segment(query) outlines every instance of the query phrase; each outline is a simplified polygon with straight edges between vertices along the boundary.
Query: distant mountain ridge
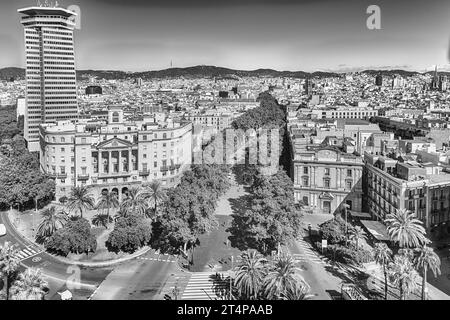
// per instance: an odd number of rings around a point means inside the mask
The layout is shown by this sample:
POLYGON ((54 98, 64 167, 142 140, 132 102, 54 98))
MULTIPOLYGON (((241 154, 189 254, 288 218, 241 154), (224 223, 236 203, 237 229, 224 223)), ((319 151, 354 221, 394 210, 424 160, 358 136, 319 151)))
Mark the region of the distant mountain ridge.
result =
MULTIPOLYGON (((92 77, 102 78, 107 80, 118 79, 140 78, 147 79, 164 78, 185 77, 189 78, 212 77, 224 78, 237 77, 244 77, 249 76, 262 77, 266 76, 273 77, 312 78, 335 77, 339 77, 346 73, 316 71, 311 73, 302 71, 279 71, 271 69, 243 70, 237 70, 213 66, 194 66, 182 68, 172 68, 155 71, 135 72, 129 72, 113 70, 77 70, 77 79, 92 77)), ((9 67, 0 69, 0 80, 20 79, 24 79, 26 71, 22 68, 9 67)), ((424 73, 414 71, 396 70, 365 70, 358 72, 373 75, 380 74, 388 76, 399 75, 407 77, 424 73)), ((439 74, 450 75, 450 72, 439 72, 439 74)), ((429 74, 434 72, 425 72, 429 74)))

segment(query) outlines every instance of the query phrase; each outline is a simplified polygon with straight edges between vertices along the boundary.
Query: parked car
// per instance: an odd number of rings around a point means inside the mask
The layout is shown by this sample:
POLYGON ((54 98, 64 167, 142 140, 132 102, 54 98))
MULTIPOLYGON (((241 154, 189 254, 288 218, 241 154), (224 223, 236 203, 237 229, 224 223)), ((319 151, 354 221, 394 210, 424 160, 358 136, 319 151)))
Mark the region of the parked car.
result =
POLYGON ((6 227, 2 224, 0 224, 0 236, 5 236, 6 234, 6 227))

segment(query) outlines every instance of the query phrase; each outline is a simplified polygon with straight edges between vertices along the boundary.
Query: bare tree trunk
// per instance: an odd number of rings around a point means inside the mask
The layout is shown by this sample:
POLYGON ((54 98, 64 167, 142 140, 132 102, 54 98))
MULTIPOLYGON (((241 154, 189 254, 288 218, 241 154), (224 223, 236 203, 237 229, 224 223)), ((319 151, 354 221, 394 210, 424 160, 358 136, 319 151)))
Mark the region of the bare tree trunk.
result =
POLYGON ((384 263, 383 268, 384 275, 385 281, 385 295, 384 300, 387 300, 388 287, 387 274, 386 270, 386 266, 384 263))

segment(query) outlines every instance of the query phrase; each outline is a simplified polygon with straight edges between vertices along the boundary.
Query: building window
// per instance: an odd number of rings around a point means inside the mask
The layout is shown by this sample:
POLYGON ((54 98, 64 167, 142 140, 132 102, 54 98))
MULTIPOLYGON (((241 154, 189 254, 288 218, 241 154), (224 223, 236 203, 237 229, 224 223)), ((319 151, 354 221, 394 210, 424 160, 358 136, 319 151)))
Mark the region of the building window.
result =
POLYGON ((330 174, 330 168, 325 168, 325 175, 329 176, 330 174))
POLYGON ((352 181, 346 181, 346 188, 349 190, 353 189, 352 188, 352 181))
POLYGON ((352 175, 352 170, 351 169, 347 169, 347 177, 351 177, 352 175))
POLYGON ((143 140, 147 140, 147 135, 143 135, 143 140))
POLYGON ((119 121, 119 113, 117 112, 113 112, 112 117, 112 122, 114 123, 118 123, 119 121))
POLYGON ((328 189, 330 188, 330 179, 324 179, 324 187, 328 189))
POLYGON ((303 173, 306 174, 308 174, 308 167, 304 167, 303 169, 303 173))
POLYGON ((309 185, 309 181, 308 177, 303 177, 303 186, 308 186, 309 185))
POLYGON ((304 196, 302 201, 305 206, 308 206, 309 205, 309 201, 307 200, 309 200, 307 196, 304 196))

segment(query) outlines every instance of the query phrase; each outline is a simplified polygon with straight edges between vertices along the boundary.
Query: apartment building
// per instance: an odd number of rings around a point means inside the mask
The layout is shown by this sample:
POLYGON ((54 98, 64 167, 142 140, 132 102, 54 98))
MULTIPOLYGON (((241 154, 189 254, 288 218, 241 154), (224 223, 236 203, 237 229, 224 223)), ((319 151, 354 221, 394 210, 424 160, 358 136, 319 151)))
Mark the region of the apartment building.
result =
POLYGON ((226 129, 231 127, 231 124, 235 117, 233 114, 225 113, 215 113, 213 114, 189 114, 186 118, 190 121, 195 125, 200 125, 204 128, 213 128, 219 131, 226 129))
POLYGON ((443 170, 442 166, 431 163, 421 163, 414 161, 401 162, 398 160, 383 156, 371 154, 366 152, 364 156, 365 167, 364 174, 367 180, 364 192, 367 199, 368 212, 371 214, 373 219, 382 221, 386 219, 387 215, 393 213, 397 210, 405 209, 415 213, 418 219, 424 222, 425 227, 432 230, 436 227, 450 222, 450 174, 443 170))
POLYGON ((316 108, 311 110, 311 113, 314 118, 323 119, 368 119, 375 116, 378 116, 378 110, 368 107, 337 107, 333 108, 329 107, 327 108, 316 108))

